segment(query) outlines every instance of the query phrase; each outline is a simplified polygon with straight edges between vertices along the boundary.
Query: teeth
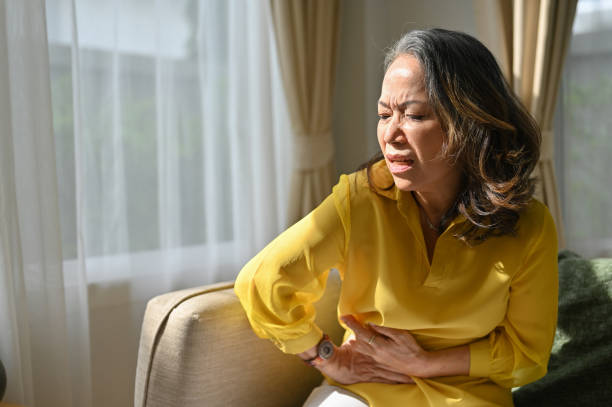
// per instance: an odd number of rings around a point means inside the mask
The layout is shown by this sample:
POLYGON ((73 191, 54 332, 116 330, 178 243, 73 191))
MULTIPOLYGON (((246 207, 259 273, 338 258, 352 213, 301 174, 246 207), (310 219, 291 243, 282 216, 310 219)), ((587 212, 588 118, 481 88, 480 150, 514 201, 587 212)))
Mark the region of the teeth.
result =
POLYGON ((414 160, 412 159, 406 158, 402 158, 394 159, 390 158, 390 161, 396 163, 403 163, 410 164, 414 163, 414 160))

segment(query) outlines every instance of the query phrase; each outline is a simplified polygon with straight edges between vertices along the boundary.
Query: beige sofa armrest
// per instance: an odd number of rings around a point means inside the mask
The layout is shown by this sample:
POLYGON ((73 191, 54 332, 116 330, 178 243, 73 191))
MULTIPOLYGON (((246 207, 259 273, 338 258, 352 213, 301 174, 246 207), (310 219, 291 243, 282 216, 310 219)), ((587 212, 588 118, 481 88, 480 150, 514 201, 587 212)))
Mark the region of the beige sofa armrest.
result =
MULTIPOLYGON (((250 406, 300 406, 314 386, 323 379, 316 370, 305 365, 296 356, 283 354, 269 341, 258 338, 252 331, 245 314, 233 290, 233 283, 222 283, 169 293, 154 298, 148 303, 142 327, 135 384, 135 407, 250 406)), ((343 332, 337 321, 337 305, 340 286, 340 281, 336 272, 331 272, 325 296, 316 304, 318 325, 334 339, 339 344, 343 332)))

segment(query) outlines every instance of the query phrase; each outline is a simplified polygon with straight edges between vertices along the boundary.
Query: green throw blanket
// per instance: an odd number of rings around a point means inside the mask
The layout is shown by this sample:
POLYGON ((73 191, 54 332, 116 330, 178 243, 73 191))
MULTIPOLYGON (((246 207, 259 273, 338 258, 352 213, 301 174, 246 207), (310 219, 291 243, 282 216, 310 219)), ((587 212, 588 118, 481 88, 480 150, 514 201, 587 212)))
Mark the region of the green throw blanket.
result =
POLYGON ((538 381, 522 387, 513 393, 516 407, 537 406, 597 406, 612 405, 612 259, 603 259, 587 260, 569 251, 562 251, 559 255, 559 308, 558 325, 547 375, 538 381))

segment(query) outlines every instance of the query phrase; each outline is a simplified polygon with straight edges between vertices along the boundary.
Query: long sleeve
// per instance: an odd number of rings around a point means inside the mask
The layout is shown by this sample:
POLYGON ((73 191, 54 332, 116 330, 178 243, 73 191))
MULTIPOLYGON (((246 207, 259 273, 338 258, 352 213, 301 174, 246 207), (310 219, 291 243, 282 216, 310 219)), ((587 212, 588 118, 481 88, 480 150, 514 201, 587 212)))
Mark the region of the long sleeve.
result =
POLYGON ((312 212, 281 234, 245 265, 239 274, 235 283, 235 291, 240 300, 255 333, 260 337, 270 339, 285 353, 299 353, 313 347, 320 339, 323 333, 314 323, 315 313, 314 304, 323 295, 329 270, 342 264, 350 231, 349 214, 349 184, 347 176, 343 175, 331 194, 312 212))
POLYGON ((487 377, 504 387, 517 387, 536 380, 545 375, 555 332, 557 313, 558 279, 556 233, 554 223, 547 209, 542 206, 539 216, 540 229, 530 248, 521 268, 517 272, 511 283, 507 314, 503 322, 486 337, 470 345, 470 376, 487 377))

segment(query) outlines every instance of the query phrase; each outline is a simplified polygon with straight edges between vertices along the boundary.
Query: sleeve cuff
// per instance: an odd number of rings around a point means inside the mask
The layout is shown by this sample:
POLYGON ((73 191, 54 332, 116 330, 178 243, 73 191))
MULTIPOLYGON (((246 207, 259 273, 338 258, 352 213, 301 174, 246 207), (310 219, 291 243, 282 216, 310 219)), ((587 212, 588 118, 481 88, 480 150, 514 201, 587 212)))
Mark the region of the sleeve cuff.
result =
POLYGON ((305 351, 317 345, 323 336, 322 330, 318 326, 313 326, 313 328, 310 332, 305 335, 298 338, 292 339, 283 340, 273 339, 273 341, 278 348, 285 353, 292 354, 297 354, 305 351))
POLYGON ((472 343, 469 345, 470 351, 470 361, 469 376, 474 377, 489 377, 491 372, 490 368, 491 354, 491 348, 488 337, 472 343))

